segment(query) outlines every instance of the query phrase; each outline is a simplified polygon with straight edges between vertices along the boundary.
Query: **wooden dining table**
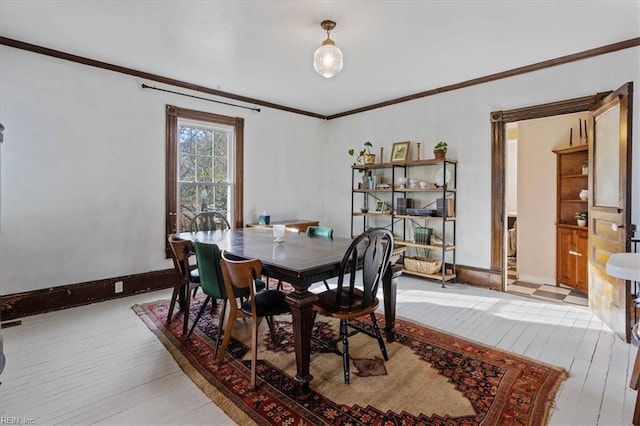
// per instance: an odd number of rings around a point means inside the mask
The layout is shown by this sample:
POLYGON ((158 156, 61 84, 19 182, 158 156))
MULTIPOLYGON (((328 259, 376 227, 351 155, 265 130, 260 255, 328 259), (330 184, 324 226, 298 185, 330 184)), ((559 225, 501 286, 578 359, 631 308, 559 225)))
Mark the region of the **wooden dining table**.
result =
MULTIPOLYGON (((291 307, 297 371, 296 379, 305 391, 309 391, 309 384, 312 379, 310 372, 311 336, 313 324, 313 306, 318 297, 308 289, 314 283, 338 276, 341 262, 344 254, 353 240, 346 238, 336 238, 328 239, 287 232, 283 243, 275 243, 272 230, 259 228, 244 228, 217 231, 186 232, 175 235, 181 238, 208 243, 215 243, 224 251, 239 259, 260 259, 262 263, 262 273, 269 277, 289 283, 293 286, 294 291, 287 294, 286 300, 291 307)), ((388 342, 393 341, 395 336, 395 322, 397 278, 400 274, 399 269, 389 265, 383 279, 383 290, 385 321, 384 332, 388 342)))

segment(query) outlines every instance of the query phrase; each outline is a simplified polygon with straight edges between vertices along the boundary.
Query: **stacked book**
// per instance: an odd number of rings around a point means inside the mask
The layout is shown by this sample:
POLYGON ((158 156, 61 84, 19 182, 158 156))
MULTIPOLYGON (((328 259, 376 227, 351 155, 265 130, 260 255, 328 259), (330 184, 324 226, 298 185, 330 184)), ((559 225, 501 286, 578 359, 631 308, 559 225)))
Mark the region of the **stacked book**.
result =
POLYGON ((425 227, 419 226, 414 227, 414 243, 419 244, 429 245, 430 241, 430 238, 432 234, 432 228, 425 227))

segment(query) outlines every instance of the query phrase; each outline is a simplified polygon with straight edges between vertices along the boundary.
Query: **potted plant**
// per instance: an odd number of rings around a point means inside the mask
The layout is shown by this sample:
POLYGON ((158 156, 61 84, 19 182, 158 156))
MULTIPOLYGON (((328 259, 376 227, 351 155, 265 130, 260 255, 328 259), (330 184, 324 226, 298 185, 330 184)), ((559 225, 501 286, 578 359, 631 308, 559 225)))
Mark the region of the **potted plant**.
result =
POLYGON ((447 151, 447 143, 443 141, 440 141, 435 145, 433 150, 435 158, 440 160, 445 159, 447 151))
POLYGON ((356 155, 355 160, 356 162, 353 164, 362 164, 367 165, 374 164, 375 160, 376 154, 372 154, 370 150, 373 146, 369 140, 364 143, 364 148, 357 153, 354 149, 349 149, 348 154, 352 156, 356 155))
POLYGON ((577 212, 575 213, 575 217, 577 221, 578 226, 586 226, 587 222, 587 217, 588 213, 587 211, 583 211, 581 212, 577 212))

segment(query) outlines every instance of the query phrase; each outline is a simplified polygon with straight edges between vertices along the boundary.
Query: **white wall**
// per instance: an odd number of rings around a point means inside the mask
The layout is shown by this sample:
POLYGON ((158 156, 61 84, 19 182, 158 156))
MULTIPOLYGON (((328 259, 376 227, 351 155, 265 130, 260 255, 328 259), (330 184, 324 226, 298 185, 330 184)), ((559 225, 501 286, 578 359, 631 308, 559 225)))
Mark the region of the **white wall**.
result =
POLYGON ((125 75, 76 64, 2 46, 0 50, 0 120, 6 128, 1 171, 2 207, 0 253, 0 292, 7 294, 170 268, 173 264, 164 257, 165 231, 165 190, 164 179, 165 157, 165 104, 245 118, 245 222, 257 221, 257 215, 265 209, 275 218, 317 218, 323 221, 324 204, 314 191, 324 168, 321 161, 311 161, 322 157, 321 139, 324 123, 320 120, 264 108, 259 113, 140 88, 141 80, 125 75))
POLYGON ((518 181, 518 168, 517 164, 518 152, 518 139, 512 139, 507 141, 506 164, 505 207, 507 214, 517 217, 518 207, 517 187, 518 181))
MULTIPOLYGON (((433 144, 440 140, 448 141, 448 157, 458 159, 457 260, 459 264, 483 268, 490 268, 491 206, 491 136, 490 115, 492 111, 512 109, 590 95, 604 91, 616 89, 628 81, 635 81, 634 104, 639 106, 640 78, 640 48, 630 49, 556 67, 416 100, 330 121, 325 153, 327 165, 325 176, 327 198, 331 198, 333 208, 327 210, 327 220, 336 230, 336 235, 348 235, 350 227, 350 159, 345 153, 346 147, 359 146, 366 140, 371 140, 377 148, 382 144, 388 153, 393 142, 407 140, 422 142, 422 151, 425 156, 430 155, 433 144)), ((640 224, 640 148, 638 144, 639 132, 634 131, 633 180, 634 195, 632 211, 632 223, 640 224)), ((635 129, 640 122, 640 108, 634 110, 635 129)), ((429 82, 425 82, 425 88, 429 88, 429 82)))
MULTIPOLYGON (((441 139, 449 142, 449 157, 458 159, 458 263, 483 268, 490 267, 491 134, 489 112, 583 96, 616 88, 628 81, 640 82, 638 47, 553 68, 325 122, 321 120, 263 108, 263 112, 256 113, 174 95, 142 90, 135 78, 4 47, 0 49, 0 120, 6 126, 1 169, 2 202, 0 253, 0 292, 7 294, 162 269, 172 267, 164 257, 164 105, 169 104, 245 118, 245 222, 253 221, 264 209, 279 217, 315 218, 335 228, 337 237, 350 234, 350 167, 352 160, 345 151, 369 140, 389 154, 393 141, 422 141, 424 157, 431 153, 431 145, 441 139)), ((634 150, 633 188, 640 188, 640 147, 634 150)), ((633 222, 640 223, 640 201, 637 194, 633 201, 633 222)), ((634 121, 638 127, 640 108, 635 108, 634 121)), ((636 86, 634 101, 638 104, 640 87, 636 86)), ((638 131, 634 134, 634 146, 638 147, 638 131)))

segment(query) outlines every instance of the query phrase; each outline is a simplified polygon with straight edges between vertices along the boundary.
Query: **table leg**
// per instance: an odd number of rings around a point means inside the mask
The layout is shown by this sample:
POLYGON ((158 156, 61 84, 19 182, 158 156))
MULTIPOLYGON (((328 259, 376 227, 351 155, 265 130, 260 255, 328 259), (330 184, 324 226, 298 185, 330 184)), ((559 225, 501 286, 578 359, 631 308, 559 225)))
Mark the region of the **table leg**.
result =
POLYGON ((313 323, 313 305, 317 300, 317 296, 311 292, 305 291, 296 290, 286 296, 286 301, 291 306, 297 370, 296 379, 302 387, 303 391, 307 393, 310 389, 309 384, 313 377, 310 373, 311 338, 313 323))
POLYGON ((384 330, 387 342, 393 342, 395 339, 395 328, 396 306, 396 299, 398 278, 402 273, 402 267, 398 265, 391 265, 387 268, 383 278, 383 295, 384 301, 385 323, 384 330))

